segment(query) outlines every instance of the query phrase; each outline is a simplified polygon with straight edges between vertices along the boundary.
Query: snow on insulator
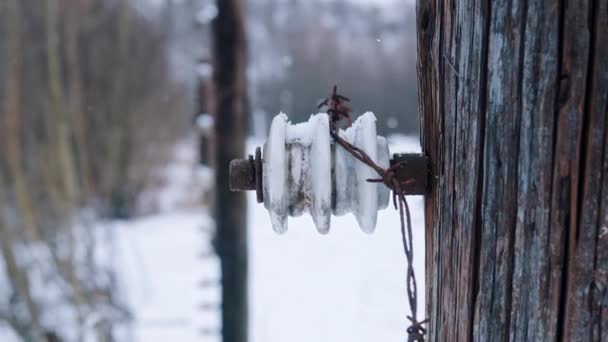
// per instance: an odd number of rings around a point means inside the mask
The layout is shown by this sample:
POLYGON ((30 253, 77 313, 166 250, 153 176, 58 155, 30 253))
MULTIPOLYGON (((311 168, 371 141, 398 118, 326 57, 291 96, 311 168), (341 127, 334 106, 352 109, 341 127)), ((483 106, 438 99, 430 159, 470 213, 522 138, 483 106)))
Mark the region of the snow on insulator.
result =
MULTIPOLYGON (((382 184, 366 182, 367 179, 379 177, 373 169, 358 161, 340 146, 336 145, 330 136, 328 115, 324 113, 312 115, 308 121, 294 125, 290 124, 286 115, 281 113, 273 118, 268 139, 264 146, 263 171, 263 187, 265 207, 269 210, 272 226, 277 233, 284 233, 287 229, 287 216, 301 216, 306 210, 311 214, 318 231, 324 234, 328 233, 330 228, 331 214, 340 215, 352 212, 361 228, 365 233, 372 233, 375 229, 378 210, 386 208, 389 202, 389 190, 382 184)), ((376 117, 369 112, 359 117, 348 129, 338 132, 343 138, 364 151, 381 167, 388 168, 389 164, 388 144, 384 138, 376 135, 376 117)))

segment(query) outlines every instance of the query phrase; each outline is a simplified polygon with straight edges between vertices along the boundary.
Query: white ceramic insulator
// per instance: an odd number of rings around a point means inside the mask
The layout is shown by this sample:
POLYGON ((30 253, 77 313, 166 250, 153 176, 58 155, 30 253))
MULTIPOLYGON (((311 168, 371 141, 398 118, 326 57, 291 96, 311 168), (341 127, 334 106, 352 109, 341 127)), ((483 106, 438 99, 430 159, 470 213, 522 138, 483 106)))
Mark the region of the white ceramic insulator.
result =
POLYGON ((287 208, 288 204, 287 191, 287 167, 288 157, 286 153, 286 130, 289 125, 286 115, 280 114, 275 117, 272 122, 268 139, 264 147, 264 153, 265 159, 263 165, 264 202, 266 207, 269 211, 272 225, 277 233, 284 233, 287 229, 287 208))
MULTIPOLYGON (((327 114, 321 113, 310 117, 307 122, 291 126, 284 114, 277 115, 272 121, 269 138, 264 146, 263 161, 263 186, 265 207, 269 210, 273 228, 278 233, 284 233, 287 229, 287 216, 298 216, 308 210, 319 232, 325 234, 329 232, 332 211, 336 215, 343 215, 352 211, 363 231, 369 233, 374 231, 377 218, 377 211, 388 207, 389 197, 389 190, 382 184, 366 182, 369 178, 379 178, 374 170, 356 159, 341 146, 335 144, 329 134, 329 122, 327 114)), ((387 141, 376 133, 375 116, 371 113, 365 113, 348 129, 340 131, 339 135, 352 144, 362 149, 382 168, 389 167, 389 155, 387 141)))

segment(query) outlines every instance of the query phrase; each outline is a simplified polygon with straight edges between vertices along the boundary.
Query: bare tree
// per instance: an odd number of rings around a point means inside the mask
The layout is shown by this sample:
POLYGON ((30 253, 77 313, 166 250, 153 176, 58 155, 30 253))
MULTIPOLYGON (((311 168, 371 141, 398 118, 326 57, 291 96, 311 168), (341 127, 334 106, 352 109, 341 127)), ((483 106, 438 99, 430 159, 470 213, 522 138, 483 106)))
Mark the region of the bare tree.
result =
POLYGON ((113 270, 98 260, 102 243, 98 226, 89 223, 100 217, 133 215, 139 194, 153 181, 155 167, 163 163, 180 130, 188 125, 189 111, 183 107, 182 86, 171 77, 166 38, 157 23, 135 10, 128 1, 82 0, 8 0, 0 2, 0 191, 0 238, 2 243, 1 270, 9 280, 8 287, 0 290, 0 318, 25 340, 40 341, 44 335, 55 340, 83 340, 89 317, 97 317, 99 338, 106 340, 112 336, 114 326, 128 320, 123 304, 117 298, 113 270), (59 310, 70 328, 53 326, 53 316, 59 310))

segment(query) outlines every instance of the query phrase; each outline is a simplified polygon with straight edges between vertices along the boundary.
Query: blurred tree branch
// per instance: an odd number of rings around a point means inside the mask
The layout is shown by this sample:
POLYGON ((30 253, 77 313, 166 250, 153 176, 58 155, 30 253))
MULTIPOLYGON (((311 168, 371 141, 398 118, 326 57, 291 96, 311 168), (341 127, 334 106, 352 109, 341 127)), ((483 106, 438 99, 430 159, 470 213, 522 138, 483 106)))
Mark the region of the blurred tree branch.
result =
POLYGON ((113 269, 99 263, 98 249, 104 244, 90 223, 100 218, 127 217, 136 213, 139 194, 156 183, 157 169, 162 165, 175 141, 187 125, 190 114, 184 97, 183 84, 174 79, 170 69, 167 40, 158 23, 135 10, 129 1, 83 0, 8 0, 0 2, 0 172, 0 223, 1 255, 12 290, 0 292, 0 299, 17 298, 5 301, 9 307, 0 307, 0 317, 24 337, 29 330, 41 336, 50 331, 63 340, 83 340, 89 315, 99 316, 99 334, 111 339, 114 327, 129 318, 114 292, 113 269), (48 323, 44 318, 58 309, 45 301, 36 302, 38 292, 49 287, 59 295, 74 321, 70 329, 49 330, 48 323), (27 315, 12 313, 23 311, 22 306, 27 308, 27 315))

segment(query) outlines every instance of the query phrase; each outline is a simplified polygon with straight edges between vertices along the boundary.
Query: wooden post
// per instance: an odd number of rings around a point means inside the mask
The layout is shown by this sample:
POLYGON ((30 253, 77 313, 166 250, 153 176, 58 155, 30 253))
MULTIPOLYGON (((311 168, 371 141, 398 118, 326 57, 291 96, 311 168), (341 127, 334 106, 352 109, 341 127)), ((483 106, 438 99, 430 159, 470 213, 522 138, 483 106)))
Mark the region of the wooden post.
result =
POLYGON ((214 49, 214 88, 216 93, 215 106, 215 130, 217 139, 216 168, 216 193, 217 243, 218 253, 221 261, 222 281, 222 329, 224 342, 246 342, 248 325, 247 294, 247 250, 246 199, 244 193, 229 192, 229 161, 244 157, 244 151, 247 117, 245 110, 246 98, 246 84, 245 80, 246 62, 246 43, 244 19, 244 0, 222 0, 217 2, 218 14, 213 23, 214 49))
POLYGON ((425 204, 427 232, 427 313, 431 319, 429 341, 608 341, 608 1, 444 0, 417 0, 419 100, 423 149, 429 156, 432 168, 431 189, 425 204))

